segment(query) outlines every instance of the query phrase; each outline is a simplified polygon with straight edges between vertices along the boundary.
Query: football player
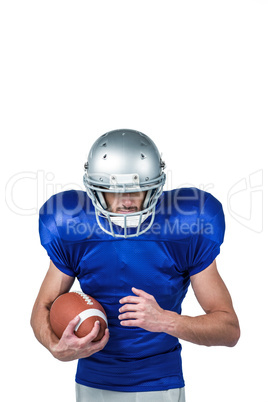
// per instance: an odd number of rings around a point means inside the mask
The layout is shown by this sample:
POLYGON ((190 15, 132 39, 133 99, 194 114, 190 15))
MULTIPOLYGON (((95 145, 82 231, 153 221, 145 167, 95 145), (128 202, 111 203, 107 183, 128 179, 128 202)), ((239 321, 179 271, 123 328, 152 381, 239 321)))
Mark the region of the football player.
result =
POLYGON ((76 379, 77 402, 96 401, 185 401, 184 382, 182 368, 180 339, 201 345, 211 346, 215 345, 234 346, 240 337, 239 323, 228 291, 217 270, 216 259, 223 241, 225 226, 221 203, 209 193, 193 188, 182 188, 162 192, 165 181, 165 165, 154 142, 148 136, 133 130, 115 130, 102 135, 92 146, 85 166, 84 181, 86 191, 67 191, 52 196, 40 210, 40 234, 41 242, 50 257, 50 266, 41 287, 33 309, 31 323, 37 339, 60 361, 78 360, 76 379), (99 331, 99 322, 95 323, 91 333, 80 339, 73 334, 80 317, 71 320, 60 340, 52 331, 49 320, 50 307, 58 296, 69 291, 76 277, 79 281, 82 291, 97 299, 107 312, 109 327, 101 340, 93 342, 99 331), (192 317, 183 315, 181 306, 190 283, 197 299, 204 311, 203 315, 192 317))

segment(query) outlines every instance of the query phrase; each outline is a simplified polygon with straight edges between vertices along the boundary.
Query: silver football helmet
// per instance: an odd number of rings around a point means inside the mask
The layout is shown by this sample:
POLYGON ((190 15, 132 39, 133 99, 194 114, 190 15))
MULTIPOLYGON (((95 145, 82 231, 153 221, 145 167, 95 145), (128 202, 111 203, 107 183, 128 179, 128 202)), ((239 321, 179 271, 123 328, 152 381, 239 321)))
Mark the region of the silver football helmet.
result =
POLYGON ((88 160, 85 164, 85 173, 83 179, 87 192, 92 201, 95 208, 96 217, 98 224, 103 231, 115 237, 132 237, 140 235, 147 231, 152 226, 155 215, 155 207, 158 199, 162 192, 166 176, 164 172, 165 164, 162 160, 155 144, 149 137, 135 130, 123 129, 108 132, 100 137, 93 145, 88 156, 88 160), (125 193, 138 192, 140 191, 146 192, 142 210, 137 212, 124 214, 115 213, 108 210, 103 193, 125 193), (105 217, 109 225, 102 223, 100 217, 105 217), (123 230, 115 230, 114 225, 121 226, 123 230), (148 222, 141 227, 143 223, 148 217, 148 222))

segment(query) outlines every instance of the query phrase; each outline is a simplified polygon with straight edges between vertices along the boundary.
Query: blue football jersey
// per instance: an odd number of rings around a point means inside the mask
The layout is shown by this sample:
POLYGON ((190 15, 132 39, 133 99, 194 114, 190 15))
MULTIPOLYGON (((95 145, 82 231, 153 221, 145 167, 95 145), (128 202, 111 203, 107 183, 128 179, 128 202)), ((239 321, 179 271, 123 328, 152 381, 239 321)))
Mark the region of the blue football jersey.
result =
MULTIPOLYGON (((98 300, 107 312, 110 334, 109 341, 103 350, 87 358, 78 360, 76 380, 80 384, 97 388, 118 391, 153 391, 184 387, 181 358, 181 346, 178 339, 165 333, 150 332, 137 327, 122 327, 118 318, 120 305, 119 300, 125 296, 133 294, 131 290, 133 286, 154 296, 159 305, 164 309, 174 311, 181 315, 181 306, 190 283, 190 277, 208 267, 219 253, 225 230, 224 216, 221 203, 208 193, 192 187, 163 192, 158 201, 154 223, 148 231, 137 237, 125 238, 113 237, 105 232, 98 226, 93 205, 84 191, 67 191, 51 197, 40 210, 40 234, 41 242, 56 267, 66 274, 78 278, 82 291, 98 300)), ((103 225, 108 225, 104 217, 100 217, 103 225)), ((115 226, 118 232, 124 230, 119 226, 115 226)), ((147 224, 145 219, 142 228, 147 224)))

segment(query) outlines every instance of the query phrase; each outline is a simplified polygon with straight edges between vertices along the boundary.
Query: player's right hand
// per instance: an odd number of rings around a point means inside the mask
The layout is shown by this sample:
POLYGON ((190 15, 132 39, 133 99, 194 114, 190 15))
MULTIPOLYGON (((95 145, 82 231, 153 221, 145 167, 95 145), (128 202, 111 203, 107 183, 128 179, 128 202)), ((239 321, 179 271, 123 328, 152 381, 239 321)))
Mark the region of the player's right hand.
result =
POLYGON ((51 353, 52 353, 54 357, 61 361, 70 361, 82 358, 88 357, 93 354, 103 349, 107 343, 109 339, 109 331, 106 327, 105 333, 102 339, 98 341, 93 342, 98 334, 100 329, 100 325, 99 321, 96 321, 92 330, 89 334, 84 337, 79 338, 74 334, 75 328, 79 321, 79 315, 72 320, 70 321, 58 343, 51 349, 51 353))

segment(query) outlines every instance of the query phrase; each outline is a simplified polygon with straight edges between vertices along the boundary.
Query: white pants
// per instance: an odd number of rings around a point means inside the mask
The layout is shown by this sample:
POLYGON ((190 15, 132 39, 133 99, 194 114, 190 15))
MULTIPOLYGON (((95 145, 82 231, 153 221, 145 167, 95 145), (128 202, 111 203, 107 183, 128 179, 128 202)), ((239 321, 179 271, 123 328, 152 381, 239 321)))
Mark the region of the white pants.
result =
POLYGON ((185 388, 180 388, 172 389, 164 391, 140 392, 120 392, 114 391, 102 390, 81 385, 76 383, 76 402, 185 402, 185 388))

